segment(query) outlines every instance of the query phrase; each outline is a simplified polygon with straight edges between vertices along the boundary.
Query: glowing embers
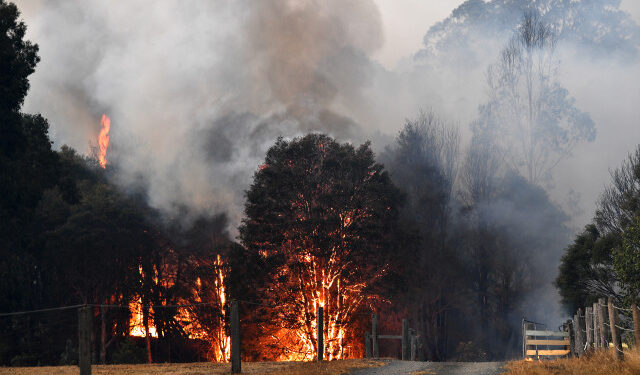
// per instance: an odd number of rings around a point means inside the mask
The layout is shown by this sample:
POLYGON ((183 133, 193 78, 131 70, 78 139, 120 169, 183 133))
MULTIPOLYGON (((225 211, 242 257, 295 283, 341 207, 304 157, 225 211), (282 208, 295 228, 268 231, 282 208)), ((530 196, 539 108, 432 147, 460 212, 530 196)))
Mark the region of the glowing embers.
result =
POLYGON ((103 113, 101 120, 101 125, 102 127, 99 133, 98 138, 98 142, 99 150, 98 159, 99 163, 102 168, 106 168, 107 161, 106 156, 107 150, 109 146, 110 136, 109 138, 110 124, 110 118, 103 113))

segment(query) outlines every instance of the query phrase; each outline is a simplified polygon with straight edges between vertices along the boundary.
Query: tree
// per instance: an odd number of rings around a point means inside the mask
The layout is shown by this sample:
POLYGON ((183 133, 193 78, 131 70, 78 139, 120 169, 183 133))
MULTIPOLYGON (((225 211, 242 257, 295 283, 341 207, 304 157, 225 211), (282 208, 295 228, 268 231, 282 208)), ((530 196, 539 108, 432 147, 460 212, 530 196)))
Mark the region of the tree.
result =
MULTIPOLYGON (((26 32, 26 27, 24 23, 18 20, 20 13, 15 4, 0 0, 0 114, 5 121, 9 113, 18 113, 29 88, 28 76, 35 71, 35 66, 39 62, 38 51, 38 46, 24 39, 26 32)), ((8 140, 2 139, 3 146, 8 140)))
POLYGON ((55 154, 51 149, 51 143, 48 137, 48 122, 40 116, 21 115, 19 111, 29 88, 28 76, 32 74, 39 59, 37 53, 38 47, 25 40, 26 26, 19 19, 20 13, 14 4, 0 0, 0 179, 2 183, 0 187, 0 220, 3 224, 0 229, 0 252, 6 251, 10 248, 17 250, 20 235, 26 233, 26 223, 31 221, 34 209, 38 202, 43 191, 55 184, 55 154))
POLYGON ((611 172, 612 183, 606 187, 598 200, 593 224, 587 226, 584 232, 576 236, 573 244, 566 249, 556 281, 556 285, 563 299, 563 304, 572 312, 578 307, 590 302, 591 297, 613 297, 620 301, 625 297, 637 298, 637 286, 635 276, 636 250, 635 237, 637 230, 637 219, 640 215, 640 145, 630 154, 620 167, 611 172))
MULTIPOLYGON (((178 247, 183 262, 181 274, 176 276, 176 283, 189 294, 194 294, 188 298, 196 305, 188 308, 188 319, 184 322, 185 330, 199 338, 206 340, 208 347, 205 353, 206 359, 224 362, 230 360, 230 337, 227 333, 229 319, 228 314, 230 305, 229 288, 233 284, 229 278, 230 270, 230 253, 240 246, 231 241, 226 230, 228 223, 226 215, 216 215, 212 217, 200 217, 193 221, 190 226, 176 237, 181 245, 178 247), (204 302, 208 305, 198 305, 204 302)), ((241 285, 247 285, 247 278, 236 282, 241 285)))
POLYGON ((368 142, 356 149, 349 144, 341 144, 326 135, 311 134, 291 141, 280 139, 268 151, 264 163, 254 175, 254 181, 247 193, 246 216, 240 229, 240 238, 247 249, 262 256, 270 276, 263 285, 264 304, 276 306, 268 311, 267 320, 273 330, 270 335, 283 343, 275 343, 277 357, 308 359, 313 357, 317 349, 315 330, 316 307, 324 306, 325 338, 325 358, 339 358, 344 356, 342 340, 365 307, 370 308, 380 302, 381 296, 376 290, 377 285, 391 270, 396 252, 394 236, 397 232, 397 218, 401 197, 382 165, 375 163, 368 142), (291 352, 282 351, 287 347, 297 347, 291 352))
POLYGON ((630 153, 627 158, 620 167, 611 172, 612 185, 607 186, 597 202, 597 206, 595 218, 595 222, 600 230, 604 232, 614 232, 620 235, 628 226, 633 224, 634 217, 640 215, 640 144, 634 152, 630 153))
POLYGON ((582 233, 578 234, 571 245, 567 247, 561 261, 558 274, 555 280, 555 284, 562 298, 562 303, 566 311, 573 312, 579 308, 593 302, 597 296, 615 296, 617 292, 617 278, 615 272, 612 272, 613 262, 612 250, 619 245, 619 240, 615 235, 609 234, 603 235, 594 224, 588 224, 582 233))
POLYGON ((614 253, 614 267, 619 279, 625 295, 630 298, 633 303, 637 303, 640 295, 640 216, 636 216, 631 224, 624 232, 622 238, 622 244, 614 253))
POLYGON ((424 58, 436 57, 440 58, 445 57, 449 63, 465 63, 471 65, 485 53, 487 41, 500 40, 518 25, 522 12, 538 12, 544 21, 558 33, 558 38, 577 47, 581 53, 591 58, 605 58, 609 59, 613 56, 627 61, 638 56, 638 41, 640 37, 640 26, 635 22, 630 14, 622 9, 620 0, 589 0, 577 1, 555 0, 490 0, 486 1, 466 0, 451 12, 450 16, 432 26, 423 38, 425 47, 417 56, 424 58))
POLYGON ((407 246, 413 250, 405 262, 410 287, 404 293, 405 299, 397 302, 406 306, 413 325, 424 339, 424 355, 431 360, 443 360, 447 358, 447 340, 449 336, 448 317, 459 302, 455 292, 462 287, 456 274, 460 264, 450 243, 452 231, 453 211, 456 205, 454 189, 458 168, 459 132, 457 127, 444 121, 431 112, 421 112, 415 119, 407 120, 392 146, 387 148, 383 158, 390 172, 393 181, 405 195, 406 199, 401 211, 403 227, 414 228, 416 238, 407 246))
POLYGON ((502 50, 498 62, 490 66, 487 73, 487 81, 490 97, 488 103, 480 106, 481 117, 473 126, 474 133, 485 133, 487 137, 493 139, 508 156, 507 161, 511 167, 520 170, 529 182, 536 184, 549 180, 554 167, 564 159, 570 156, 575 145, 581 142, 595 140, 595 126, 589 115, 574 106, 574 99, 570 97, 568 91, 559 85, 557 74, 558 62, 554 55, 557 39, 552 27, 544 22, 536 12, 527 12, 513 37, 502 50))

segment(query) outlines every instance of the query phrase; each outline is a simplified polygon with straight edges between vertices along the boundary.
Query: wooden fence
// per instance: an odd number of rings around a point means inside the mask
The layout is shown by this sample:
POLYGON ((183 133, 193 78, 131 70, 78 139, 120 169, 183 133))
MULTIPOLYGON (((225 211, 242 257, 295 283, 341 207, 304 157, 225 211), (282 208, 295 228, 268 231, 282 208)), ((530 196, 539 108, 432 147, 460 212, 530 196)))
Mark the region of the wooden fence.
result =
POLYGON ((573 356, 580 357, 590 351, 611 348, 615 349, 616 357, 621 361, 624 357, 624 351, 629 345, 623 342, 623 337, 633 334, 634 345, 640 345, 640 310, 635 303, 628 309, 616 306, 610 297, 606 304, 604 298, 599 298, 597 302, 583 308, 579 308, 574 316, 564 324, 562 331, 537 330, 538 323, 523 320, 523 357, 532 359, 555 358, 562 356, 573 356))
MULTIPOLYGON (((377 314, 372 314, 372 331, 365 333, 366 358, 379 358, 379 339, 401 340, 402 346, 402 360, 422 360, 422 339, 414 329, 409 328, 407 319, 402 319, 402 331, 399 335, 387 334, 378 334, 378 319, 377 314)), ((78 363, 80 370, 80 375, 91 375, 91 343, 92 321, 92 308, 98 305, 73 306, 79 307, 78 314, 79 354, 78 363)), ((231 373, 241 373, 241 353, 242 349, 241 340, 241 326, 239 316, 239 301, 233 300, 230 307, 230 351, 231 373)), ((316 315, 317 319, 316 325, 317 349, 317 361, 323 361, 324 345, 323 340, 324 336, 323 307, 317 307, 316 315)))
POLYGON ((423 360, 422 355, 422 340, 421 336, 417 334, 416 330, 409 328, 407 319, 402 319, 402 331, 400 335, 386 334, 378 334, 378 318, 377 314, 372 314, 372 333, 365 332, 365 353, 366 358, 379 358, 379 340, 384 339, 401 340, 401 356, 402 360, 409 360, 414 361, 419 360, 423 360))
POLYGON ((558 331, 542 330, 538 329, 538 323, 523 320, 522 328, 523 330, 523 357, 530 359, 555 358, 569 355, 571 351, 570 346, 570 332, 566 331, 558 331))
POLYGON ((637 305, 633 304, 630 309, 622 308, 615 305, 613 299, 609 298, 606 304, 604 298, 600 298, 593 305, 587 306, 583 309, 579 308, 571 321, 570 320, 572 333, 571 339, 573 344, 572 356, 582 356, 588 351, 614 347, 618 359, 622 360, 624 356, 623 351, 628 345, 623 344, 623 334, 629 335, 633 333, 635 345, 640 345, 640 311, 637 305), (631 312, 631 318, 625 327, 620 316, 627 312, 631 312))

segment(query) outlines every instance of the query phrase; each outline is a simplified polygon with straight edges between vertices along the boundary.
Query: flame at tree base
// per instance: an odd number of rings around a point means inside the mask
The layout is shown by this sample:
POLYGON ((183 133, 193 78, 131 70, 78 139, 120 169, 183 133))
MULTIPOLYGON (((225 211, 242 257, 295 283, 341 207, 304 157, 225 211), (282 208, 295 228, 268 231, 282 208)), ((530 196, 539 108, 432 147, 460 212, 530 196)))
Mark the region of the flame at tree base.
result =
MULTIPOLYGON (((225 325, 227 318, 226 308, 225 273, 224 264, 221 256, 217 255, 212 263, 214 278, 208 284, 209 293, 203 299, 203 284, 200 278, 197 279, 191 293, 194 298, 190 301, 179 299, 174 319, 184 331, 189 339, 200 340, 207 342, 209 346, 205 356, 207 360, 217 362, 228 362, 230 358, 230 337, 226 334, 225 325), (203 322, 215 321, 214 326, 202 324, 203 322)), ((144 326, 144 308, 141 297, 128 305, 131 316, 129 323, 129 335, 137 337, 147 337, 147 331, 144 326)), ((154 320, 154 308, 149 306, 148 317, 149 336, 155 338, 159 337, 154 320)), ((157 274, 152 278, 155 285, 164 283, 158 279, 157 274)), ((172 287, 174 283, 165 281, 163 287, 167 289, 172 287)), ((141 276, 144 277, 141 265, 139 268, 141 276)), ((166 306, 157 306, 156 310, 166 306)))

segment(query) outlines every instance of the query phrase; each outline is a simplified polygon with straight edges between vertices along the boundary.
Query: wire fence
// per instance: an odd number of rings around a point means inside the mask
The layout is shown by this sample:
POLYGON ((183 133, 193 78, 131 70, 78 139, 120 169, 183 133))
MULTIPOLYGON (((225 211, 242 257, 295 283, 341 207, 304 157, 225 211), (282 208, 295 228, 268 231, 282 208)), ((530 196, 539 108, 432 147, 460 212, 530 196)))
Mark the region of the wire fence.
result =
POLYGON ((640 311, 640 307, 634 304, 629 307, 623 307, 615 304, 611 297, 606 304, 604 298, 600 298, 593 305, 578 309, 571 322, 573 334, 571 340, 573 349, 571 355, 581 356, 589 351, 613 348, 617 355, 618 359, 622 359, 624 355, 624 350, 638 344, 637 341, 640 337, 640 328, 634 324, 634 317, 637 322, 640 311))
MULTIPOLYGON (((89 363, 133 363, 148 362, 148 356, 153 357, 153 361, 170 362, 175 358, 187 362, 192 361, 231 360, 229 351, 232 326, 233 303, 244 306, 242 316, 237 322, 243 326, 243 336, 252 337, 268 330, 279 332, 280 340, 293 342, 300 339, 292 332, 301 328, 300 321, 273 320, 271 315, 265 313, 265 309, 282 310, 290 306, 238 299, 221 306, 220 301, 189 303, 159 304, 144 304, 140 301, 134 301, 141 310, 136 312, 132 304, 76 304, 15 311, 0 311, 0 366, 78 365, 82 346, 81 341, 83 329, 80 315, 83 310, 87 310, 91 325, 88 329, 90 338, 89 363), (193 314, 204 312, 206 318, 217 323, 217 337, 213 337, 211 325, 197 328, 207 331, 201 336, 192 336, 193 328, 198 320, 193 314), (213 349, 212 339, 218 340, 219 347, 213 349), (221 352, 225 358, 214 357, 221 352), (170 332, 176 333, 176 337, 171 337, 170 332)), ((312 360, 314 354, 303 348, 280 344, 284 348, 281 354, 301 358, 305 355, 312 360)), ((364 325, 373 312, 361 309, 350 313, 351 319, 362 320, 364 325)), ((355 347, 345 346, 349 357, 364 356, 364 345, 355 347)), ((265 348, 253 352, 248 347, 242 355, 258 357, 265 348)), ((325 345, 335 345, 336 339, 327 336, 325 345)), ((325 326, 336 323, 327 318, 325 326)), ((354 340, 361 341, 361 332, 354 340)), ((274 344, 279 339, 274 335, 274 344)))

